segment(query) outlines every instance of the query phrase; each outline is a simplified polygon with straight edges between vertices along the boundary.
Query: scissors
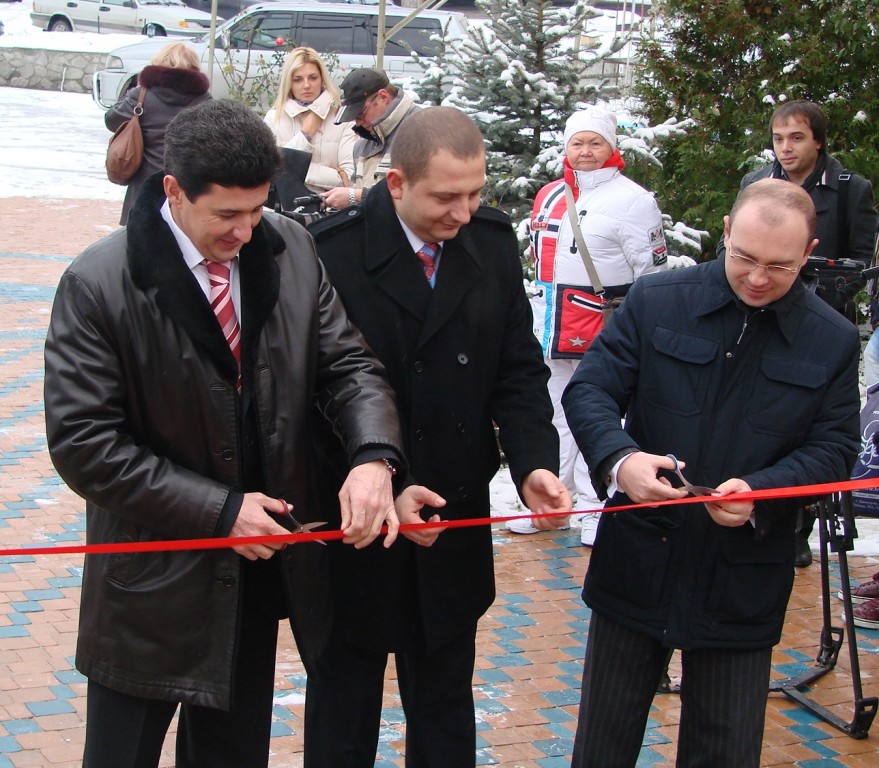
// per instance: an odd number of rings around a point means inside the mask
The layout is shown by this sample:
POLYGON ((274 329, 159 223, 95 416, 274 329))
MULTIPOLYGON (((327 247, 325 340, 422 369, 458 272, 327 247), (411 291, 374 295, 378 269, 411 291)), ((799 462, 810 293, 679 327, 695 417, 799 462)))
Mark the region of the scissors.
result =
POLYGON ((705 496, 714 494, 718 492, 716 488, 694 485, 687 481, 680 470, 678 460, 672 453, 665 456, 674 462, 674 466, 673 470, 681 481, 688 492, 695 496, 705 496))
MULTIPOLYGON (((287 523, 284 527, 288 528, 292 534, 306 533, 312 530, 327 524, 325 521, 311 522, 304 524, 300 523, 291 513, 292 507, 293 506, 280 499, 285 505, 287 511, 279 516, 287 523)), ((316 543, 326 546, 326 542, 319 539, 315 539, 316 543)))

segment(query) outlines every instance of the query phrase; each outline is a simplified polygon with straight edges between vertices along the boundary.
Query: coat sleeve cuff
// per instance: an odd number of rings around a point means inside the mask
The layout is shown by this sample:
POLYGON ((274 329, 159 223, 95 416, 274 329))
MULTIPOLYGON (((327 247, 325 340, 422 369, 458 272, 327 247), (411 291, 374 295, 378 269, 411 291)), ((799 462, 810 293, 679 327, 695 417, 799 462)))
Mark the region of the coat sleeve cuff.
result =
POLYGON ((613 485, 616 491, 615 477, 613 475, 613 469, 622 459, 631 454, 638 452, 639 449, 634 447, 627 447, 618 450, 612 453, 600 462, 597 469, 592 476, 593 485, 600 498, 607 498, 609 494, 608 489, 613 485))
POLYGON ((214 536, 218 538, 223 538, 228 536, 237 518, 243 504, 244 493, 230 490, 219 516, 214 532, 214 536))
POLYGON ((415 483, 408 474, 408 467, 403 459, 395 449, 387 445, 371 445, 356 452, 351 463, 352 468, 376 460, 385 460, 394 470, 392 477, 392 482, 395 498, 406 487, 415 483))

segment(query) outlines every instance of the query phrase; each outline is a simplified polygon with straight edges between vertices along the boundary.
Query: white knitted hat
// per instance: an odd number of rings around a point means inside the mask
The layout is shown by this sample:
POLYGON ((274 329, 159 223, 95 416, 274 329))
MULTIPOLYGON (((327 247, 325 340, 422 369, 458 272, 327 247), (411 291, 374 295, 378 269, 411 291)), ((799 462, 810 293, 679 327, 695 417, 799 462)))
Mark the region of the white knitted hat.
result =
POLYGON ((573 135, 583 131, 590 131, 599 135, 610 144, 613 149, 617 148, 616 137, 617 118, 614 114, 597 107, 590 107, 585 110, 573 113, 567 121, 564 132, 563 147, 566 148, 573 135))

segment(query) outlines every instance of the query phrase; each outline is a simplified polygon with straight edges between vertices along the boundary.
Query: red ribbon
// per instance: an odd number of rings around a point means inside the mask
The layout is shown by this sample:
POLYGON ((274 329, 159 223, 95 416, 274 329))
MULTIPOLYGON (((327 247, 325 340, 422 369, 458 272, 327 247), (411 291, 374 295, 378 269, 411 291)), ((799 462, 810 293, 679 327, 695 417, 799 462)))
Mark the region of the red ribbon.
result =
MULTIPOLYGON (((0 549, 0 557, 57 554, 107 554, 218 549, 257 544, 284 542, 295 543, 321 540, 325 541, 343 539, 341 530, 328 531, 270 536, 236 537, 79 545, 55 545, 49 546, 0 549)), ((879 488, 879 478, 866 479, 728 494, 722 497, 714 496, 689 497, 641 504, 629 504, 596 511, 615 513, 629 510, 697 503, 707 501, 716 502, 753 501, 808 496, 823 496, 833 493, 874 488, 879 488)), ((400 531, 435 528, 460 528, 501 523, 516 519, 559 517, 570 513, 556 512, 540 514, 526 514, 429 522, 400 525, 400 531)), ((382 532, 386 534, 387 528, 383 527, 382 532)))

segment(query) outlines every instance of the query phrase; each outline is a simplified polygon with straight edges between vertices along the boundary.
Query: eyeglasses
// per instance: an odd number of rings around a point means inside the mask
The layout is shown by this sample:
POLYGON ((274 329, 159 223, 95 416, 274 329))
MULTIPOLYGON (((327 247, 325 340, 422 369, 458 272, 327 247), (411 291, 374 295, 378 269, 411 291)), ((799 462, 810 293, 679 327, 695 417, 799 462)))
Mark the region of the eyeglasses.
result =
POLYGON ((734 261, 738 262, 750 273, 760 268, 764 269, 768 276, 778 278, 790 275, 795 275, 801 270, 801 265, 796 267, 789 267, 775 264, 765 265, 761 264, 753 259, 740 254, 735 253, 732 248, 728 248, 727 253, 734 261))
POLYGON ((366 98, 357 119, 364 119, 365 114, 368 109, 374 104, 377 99, 378 94, 374 94, 366 98))

